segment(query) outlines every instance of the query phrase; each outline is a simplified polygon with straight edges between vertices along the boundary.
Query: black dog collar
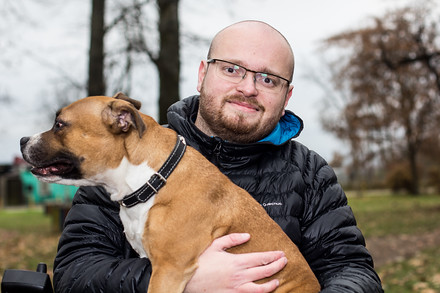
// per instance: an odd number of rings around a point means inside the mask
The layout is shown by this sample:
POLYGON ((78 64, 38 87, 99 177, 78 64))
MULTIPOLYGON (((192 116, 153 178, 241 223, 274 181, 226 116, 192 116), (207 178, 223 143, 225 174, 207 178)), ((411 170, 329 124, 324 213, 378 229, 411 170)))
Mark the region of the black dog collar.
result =
POLYGON ((166 184, 166 180, 175 168, 180 161, 184 154, 186 149, 186 142, 183 136, 178 135, 176 144, 172 152, 166 161, 158 171, 150 177, 146 184, 133 193, 124 197, 120 202, 120 205, 124 207, 131 207, 139 203, 142 203, 147 201, 154 195, 159 192, 157 191, 166 184))

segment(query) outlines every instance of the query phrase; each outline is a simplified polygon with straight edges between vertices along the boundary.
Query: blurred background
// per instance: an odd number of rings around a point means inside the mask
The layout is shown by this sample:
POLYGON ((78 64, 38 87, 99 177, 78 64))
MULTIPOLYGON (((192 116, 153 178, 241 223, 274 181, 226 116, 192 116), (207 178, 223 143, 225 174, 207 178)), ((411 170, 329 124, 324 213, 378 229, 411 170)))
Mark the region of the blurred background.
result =
POLYGON ((76 189, 71 187, 39 183, 29 172, 20 155, 18 139, 51 128, 56 110, 80 98, 91 95, 113 95, 120 90, 143 103, 141 111, 166 124, 166 110, 173 102, 196 93, 197 72, 200 61, 206 58, 210 40, 222 28, 239 20, 253 19, 267 22, 283 33, 293 48, 296 60, 293 95, 288 108, 304 119, 305 128, 298 140, 324 157, 334 168, 346 192, 359 224, 364 234, 387 292, 440 292, 440 132, 440 2, 432 0, 311 0, 307 1, 285 0, 85 0, 67 1, 45 0, 1 0, 0 8, 0 143, 0 274, 7 268, 35 269, 39 261, 46 261, 51 269, 62 224, 76 189))

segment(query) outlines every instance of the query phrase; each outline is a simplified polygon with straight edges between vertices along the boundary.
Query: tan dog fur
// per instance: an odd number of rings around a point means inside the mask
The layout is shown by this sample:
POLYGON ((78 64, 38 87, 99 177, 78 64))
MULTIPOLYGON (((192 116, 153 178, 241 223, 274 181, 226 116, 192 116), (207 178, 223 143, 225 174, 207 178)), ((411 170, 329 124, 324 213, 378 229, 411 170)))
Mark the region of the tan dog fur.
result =
MULTIPOLYGON (((247 232, 252 236, 249 242, 229 250, 232 253, 243 253, 279 250, 285 252, 288 262, 285 268, 271 278, 278 278, 281 284, 275 292, 319 292, 320 285, 300 252, 277 224, 270 218, 262 207, 244 190, 234 184, 212 164, 197 151, 188 147, 181 161, 168 179, 166 184, 155 197, 146 219, 142 241, 145 251, 153 266, 148 292, 157 293, 182 292, 197 268, 197 259, 214 239, 227 234, 237 232, 247 232)), ((125 157, 127 169, 145 164, 157 171, 165 161, 174 147, 177 135, 174 131, 159 125, 150 117, 139 112, 133 105, 134 101, 118 93, 114 98, 101 96, 82 99, 64 108, 58 113, 54 127, 48 131, 22 141, 23 156, 30 164, 41 168, 37 176, 42 180, 74 185, 101 185, 110 193, 113 200, 120 200, 134 188, 125 184, 127 179, 120 175, 126 173, 121 164, 125 157), (70 159, 75 170, 65 170, 66 174, 51 174, 51 170, 60 170, 60 166, 52 168, 47 165, 59 161, 63 164, 69 163, 70 159), (117 175, 113 175, 111 170, 117 170, 117 175)), ((140 186, 149 178, 144 178, 140 186)))

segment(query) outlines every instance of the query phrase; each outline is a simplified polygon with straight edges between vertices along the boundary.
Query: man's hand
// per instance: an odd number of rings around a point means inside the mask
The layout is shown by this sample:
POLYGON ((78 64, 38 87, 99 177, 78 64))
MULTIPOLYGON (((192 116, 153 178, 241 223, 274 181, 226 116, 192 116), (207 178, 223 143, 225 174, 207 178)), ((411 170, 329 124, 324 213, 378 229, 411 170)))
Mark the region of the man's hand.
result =
POLYGON ((199 258, 198 263, 199 266, 192 278, 188 283, 185 289, 184 293, 211 292, 218 292, 222 293, 231 292, 247 292, 260 293, 271 292, 276 289, 279 284, 278 280, 272 280, 263 284, 255 284, 253 282, 273 275, 281 270, 287 264, 287 259, 281 251, 241 254, 232 254, 225 251, 227 249, 245 243, 250 239, 250 235, 246 233, 240 234, 236 233, 221 237, 213 241, 213 242, 199 258))

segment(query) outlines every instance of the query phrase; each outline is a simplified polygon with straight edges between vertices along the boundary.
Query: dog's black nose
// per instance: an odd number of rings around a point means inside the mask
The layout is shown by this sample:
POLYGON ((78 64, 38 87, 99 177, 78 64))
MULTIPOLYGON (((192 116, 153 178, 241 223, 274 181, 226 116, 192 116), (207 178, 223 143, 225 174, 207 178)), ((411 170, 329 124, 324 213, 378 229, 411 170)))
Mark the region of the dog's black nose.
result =
POLYGON ((23 147, 30 139, 30 137, 22 137, 20 140, 20 146, 23 147))

